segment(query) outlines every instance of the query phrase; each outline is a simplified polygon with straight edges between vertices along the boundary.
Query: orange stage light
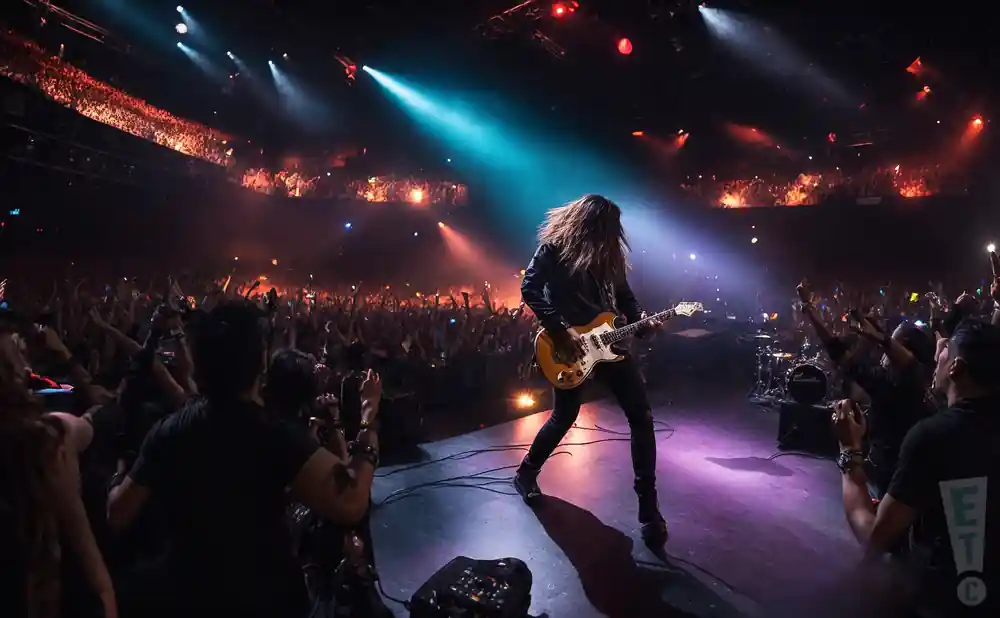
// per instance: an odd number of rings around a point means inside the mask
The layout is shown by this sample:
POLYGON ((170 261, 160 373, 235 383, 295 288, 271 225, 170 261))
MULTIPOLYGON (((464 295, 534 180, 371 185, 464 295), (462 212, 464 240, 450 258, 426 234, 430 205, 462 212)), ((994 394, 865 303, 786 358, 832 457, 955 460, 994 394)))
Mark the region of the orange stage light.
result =
POLYGON ((515 402, 518 408, 525 409, 533 407, 537 402, 531 394, 526 392, 522 392, 517 395, 515 399, 515 402))

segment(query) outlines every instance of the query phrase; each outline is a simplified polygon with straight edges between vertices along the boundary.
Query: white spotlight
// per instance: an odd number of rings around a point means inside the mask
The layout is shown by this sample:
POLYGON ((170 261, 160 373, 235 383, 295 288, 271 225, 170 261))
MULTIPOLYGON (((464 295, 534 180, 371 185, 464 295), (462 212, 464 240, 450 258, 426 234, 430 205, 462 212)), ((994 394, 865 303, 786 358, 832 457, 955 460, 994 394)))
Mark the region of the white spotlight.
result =
POLYGON ((988 252, 992 253, 996 251, 996 246, 994 243, 990 243, 986 248, 987 252, 988 252))
POLYGON ((182 43, 178 41, 176 44, 176 45, 178 48, 182 48, 183 46, 183 44, 182 43))
POLYGON ((175 27, 176 32, 179 34, 186 34, 188 31, 188 27, 186 24, 182 23, 178 23, 175 27))
POLYGON ((697 255, 695 253, 691 253, 689 256, 689 259, 693 261, 697 259, 697 255))
POLYGON ((227 51, 226 53, 227 55, 230 59, 234 58, 234 56, 231 51, 227 51))
POLYGON ((183 13, 184 11, 184 10, 183 6, 178 5, 176 8, 177 12, 179 13, 183 13))

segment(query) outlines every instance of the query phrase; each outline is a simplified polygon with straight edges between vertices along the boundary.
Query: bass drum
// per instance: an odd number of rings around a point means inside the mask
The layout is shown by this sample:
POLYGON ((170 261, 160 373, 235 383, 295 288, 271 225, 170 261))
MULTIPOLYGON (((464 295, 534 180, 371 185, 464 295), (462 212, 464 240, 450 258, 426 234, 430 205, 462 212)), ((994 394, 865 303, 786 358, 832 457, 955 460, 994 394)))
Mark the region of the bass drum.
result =
POLYGON ((802 363, 789 370, 786 379, 786 393, 796 402, 802 405, 812 406, 821 402, 827 397, 829 386, 829 380, 825 372, 818 365, 811 363, 802 363))

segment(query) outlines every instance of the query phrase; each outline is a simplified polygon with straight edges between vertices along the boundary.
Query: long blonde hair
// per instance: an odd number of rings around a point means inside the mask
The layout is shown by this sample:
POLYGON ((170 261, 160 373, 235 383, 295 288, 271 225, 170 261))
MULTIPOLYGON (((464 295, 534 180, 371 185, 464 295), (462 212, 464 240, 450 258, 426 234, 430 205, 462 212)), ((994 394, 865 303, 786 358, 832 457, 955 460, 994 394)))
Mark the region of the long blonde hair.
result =
POLYGON ((558 250, 561 260, 574 274, 588 271, 600 279, 616 282, 624 278, 628 267, 629 243, 621 223, 621 210, 614 202, 602 196, 590 194, 549 211, 539 231, 539 244, 550 244, 558 250))

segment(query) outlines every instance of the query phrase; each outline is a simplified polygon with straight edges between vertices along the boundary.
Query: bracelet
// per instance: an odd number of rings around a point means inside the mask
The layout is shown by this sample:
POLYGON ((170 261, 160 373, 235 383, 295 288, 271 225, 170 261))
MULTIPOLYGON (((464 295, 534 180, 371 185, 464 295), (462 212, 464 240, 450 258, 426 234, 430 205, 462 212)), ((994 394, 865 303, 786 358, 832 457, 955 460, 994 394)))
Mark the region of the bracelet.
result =
POLYGON ((108 484, 108 488, 109 492, 118 486, 123 482, 127 475, 127 471, 119 471, 114 474, 111 478, 108 484))
POLYGON ((349 453, 352 458, 359 457, 366 460, 374 467, 378 468, 379 458, 377 450, 372 445, 363 445, 356 441, 351 443, 348 450, 349 453))
POLYGON ((864 465, 866 458, 863 452, 858 450, 842 450, 839 455, 836 462, 838 467, 842 473, 847 474, 855 469, 864 465))

